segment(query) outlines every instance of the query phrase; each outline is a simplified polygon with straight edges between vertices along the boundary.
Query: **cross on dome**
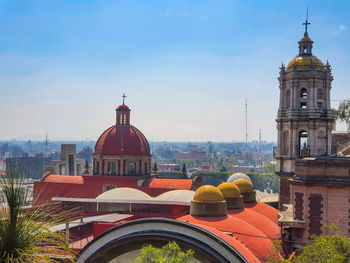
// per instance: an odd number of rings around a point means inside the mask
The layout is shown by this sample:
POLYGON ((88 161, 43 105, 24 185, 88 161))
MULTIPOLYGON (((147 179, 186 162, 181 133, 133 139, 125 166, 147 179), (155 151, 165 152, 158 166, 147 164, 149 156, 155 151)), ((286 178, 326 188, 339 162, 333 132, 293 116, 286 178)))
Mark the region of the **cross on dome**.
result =
POLYGON ((125 92, 122 96, 123 100, 123 105, 125 105, 125 99, 127 96, 126 97, 125 92))
POLYGON ((305 24, 305 34, 307 35, 308 34, 307 29, 308 25, 312 24, 308 22, 308 8, 307 6, 306 20, 303 24, 304 26, 305 24))

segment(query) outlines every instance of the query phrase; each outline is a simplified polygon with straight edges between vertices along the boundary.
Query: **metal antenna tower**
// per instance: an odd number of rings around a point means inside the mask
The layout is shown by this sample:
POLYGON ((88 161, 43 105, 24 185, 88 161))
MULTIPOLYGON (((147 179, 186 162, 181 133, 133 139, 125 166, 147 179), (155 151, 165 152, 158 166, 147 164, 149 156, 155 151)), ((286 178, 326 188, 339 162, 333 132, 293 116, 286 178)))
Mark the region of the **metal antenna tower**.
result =
POLYGON ((245 148, 246 148, 245 150, 247 151, 248 135, 248 100, 246 97, 245 102, 245 148))
POLYGON ((48 135, 46 131, 45 147, 45 157, 47 157, 48 147, 48 135))
POLYGON ((261 168, 262 168, 262 155, 261 140, 261 129, 259 129, 259 141, 258 156, 258 160, 259 162, 258 167, 261 168))

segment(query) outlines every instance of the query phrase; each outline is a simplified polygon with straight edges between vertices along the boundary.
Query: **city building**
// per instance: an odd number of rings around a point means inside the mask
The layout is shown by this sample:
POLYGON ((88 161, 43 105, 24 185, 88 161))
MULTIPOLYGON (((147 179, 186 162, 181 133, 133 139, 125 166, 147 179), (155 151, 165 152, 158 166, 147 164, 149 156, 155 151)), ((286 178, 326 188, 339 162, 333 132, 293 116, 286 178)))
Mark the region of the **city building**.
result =
POLYGON ((44 167, 50 163, 51 159, 52 158, 46 157, 42 154, 36 154, 35 157, 27 157, 29 156, 21 157, 9 157, 5 159, 6 165, 6 170, 16 170, 27 177, 27 178, 40 179, 44 172, 44 167))
POLYGON ((198 151, 198 147, 195 145, 189 145, 187 151, 188 149, 188 151, 176 153, 174 154, 174 158, 178 160, 203 160, 206 158, 207 154, 205 151, 198 151))
POLYGON ((85 170, 84 171, 86 164, 86 160, 79 158, 77 158, 76 149, 76 145, 74 144, 61 144, 60 160, 52 160, 49 165, 45 167, 45 170, 53 170, 56 174, 69 175, 81 175, 85 170))

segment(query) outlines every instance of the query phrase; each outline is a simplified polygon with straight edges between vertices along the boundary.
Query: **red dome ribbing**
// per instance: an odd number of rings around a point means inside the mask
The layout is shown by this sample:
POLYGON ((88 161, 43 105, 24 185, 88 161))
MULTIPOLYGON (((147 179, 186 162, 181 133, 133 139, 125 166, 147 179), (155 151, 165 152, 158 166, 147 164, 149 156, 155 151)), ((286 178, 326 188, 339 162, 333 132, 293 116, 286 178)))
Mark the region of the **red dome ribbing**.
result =
POLYGON ((100 136, 95 146, 95 154, 108 155, 150 155, 150 148, 147 140, 145 136, 136 128, 130 125, 126 125, 124 126, 120 125, 116 125, 109 128, 100 136))

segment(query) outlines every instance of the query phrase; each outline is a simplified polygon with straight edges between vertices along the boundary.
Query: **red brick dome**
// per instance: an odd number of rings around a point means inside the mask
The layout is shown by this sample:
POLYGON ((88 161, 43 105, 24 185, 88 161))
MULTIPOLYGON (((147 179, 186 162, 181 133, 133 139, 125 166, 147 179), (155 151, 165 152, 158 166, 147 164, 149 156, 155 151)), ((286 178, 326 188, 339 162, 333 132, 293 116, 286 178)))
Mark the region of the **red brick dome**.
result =
POLYGON ((102 134, 97 141, 95 148, 95 154, 108 155, 150 155, 150 148, 147 140, 145 136, 138 129, 131 125, 115 125, 105 130, 102 134))

